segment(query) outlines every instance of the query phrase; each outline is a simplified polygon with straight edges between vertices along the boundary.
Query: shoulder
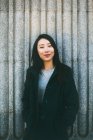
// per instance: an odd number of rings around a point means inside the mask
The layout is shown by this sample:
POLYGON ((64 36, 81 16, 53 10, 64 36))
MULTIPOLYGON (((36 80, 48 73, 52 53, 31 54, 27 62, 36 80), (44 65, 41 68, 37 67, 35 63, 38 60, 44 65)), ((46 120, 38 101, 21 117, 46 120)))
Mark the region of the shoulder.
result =
POLYGON ((38 73, 37 72, 34 68, 35 67, 32 66, 28 67, 27 71, 27 75, 31 76, 31 77, 35 76, 36 77, 38 73))
POLYGON ((27 73, 33 72, 33 66, 29 66, 27 69, 27 73))
POLYGON ((60 63, 60 68, 58 69, 62 70, 60 71, 67 74, 71 74, 72 72, 72 68, 67 65, 63 63, 60 63))
POLYGON ((59 66, 58 71, 58 75, 59 79, 58 77, 59 81, 61 81, 62 82, 63 80, 63 83, 67 82, 65 83, 69 82, 70 78, 71 80, 73 76, 72 68, 65 64, 61 63, 59 66))

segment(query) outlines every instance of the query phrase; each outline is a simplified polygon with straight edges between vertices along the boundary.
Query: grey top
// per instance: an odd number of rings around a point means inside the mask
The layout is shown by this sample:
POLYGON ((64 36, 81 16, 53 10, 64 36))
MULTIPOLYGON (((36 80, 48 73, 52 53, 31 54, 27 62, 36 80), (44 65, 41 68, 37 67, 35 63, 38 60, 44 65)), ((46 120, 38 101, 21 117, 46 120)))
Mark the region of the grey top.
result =
POLYGON ((38 97, 39 103, 43 103, 42 102, 44 95, 46 87, 51 76, 54 70, 54 67, 53 69, 45 70, 41 70, 40 74, 39 75, 38 91, 38 97))

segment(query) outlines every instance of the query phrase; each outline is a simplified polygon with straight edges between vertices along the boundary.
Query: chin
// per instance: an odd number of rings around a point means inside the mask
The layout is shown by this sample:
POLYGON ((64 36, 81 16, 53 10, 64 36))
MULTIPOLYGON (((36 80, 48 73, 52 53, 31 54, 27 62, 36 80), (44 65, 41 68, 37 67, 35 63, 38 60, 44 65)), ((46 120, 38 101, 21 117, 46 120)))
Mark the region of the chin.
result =
POLYGON ((47 62, 50 62, 52 60, 48 59, 43 61, 47 62))

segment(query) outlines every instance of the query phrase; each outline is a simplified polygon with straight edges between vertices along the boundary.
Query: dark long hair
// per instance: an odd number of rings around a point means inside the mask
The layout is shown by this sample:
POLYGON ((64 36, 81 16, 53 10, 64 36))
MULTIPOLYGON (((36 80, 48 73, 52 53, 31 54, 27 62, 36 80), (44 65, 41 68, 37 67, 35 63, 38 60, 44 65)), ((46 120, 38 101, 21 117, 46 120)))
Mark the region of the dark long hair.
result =
POLYGON ((39 40, 43 38, 48 40, 51 44, 54 49, 54 53, 53 62, 54 66, 60 65, 59 64, 60 62, 59 57, 58 50, 56 45, 52 37, 47 34, 42 34, 40 35, 39 35, 35 42, 33 46, 32 55, 32 59, 31 60, 34 68, 39 72, 44 66, 42 59, 40 58, 38 53, 37 50, 37 45, 39 40))

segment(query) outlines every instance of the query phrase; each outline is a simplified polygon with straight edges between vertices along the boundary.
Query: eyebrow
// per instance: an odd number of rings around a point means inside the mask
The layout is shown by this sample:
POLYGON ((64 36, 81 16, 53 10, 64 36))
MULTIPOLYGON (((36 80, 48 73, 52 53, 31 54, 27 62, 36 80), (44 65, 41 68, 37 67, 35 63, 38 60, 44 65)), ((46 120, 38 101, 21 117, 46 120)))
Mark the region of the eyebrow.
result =
MULTIPOLYGON (((51 43, 46 43, 49 45, 51 45, 51 43)), ((43 45, 45 44, 39 44, 39 46, 43 45)))
POLYGON ((45 44, 39 44, 39 46, 43 45, 45 44))

